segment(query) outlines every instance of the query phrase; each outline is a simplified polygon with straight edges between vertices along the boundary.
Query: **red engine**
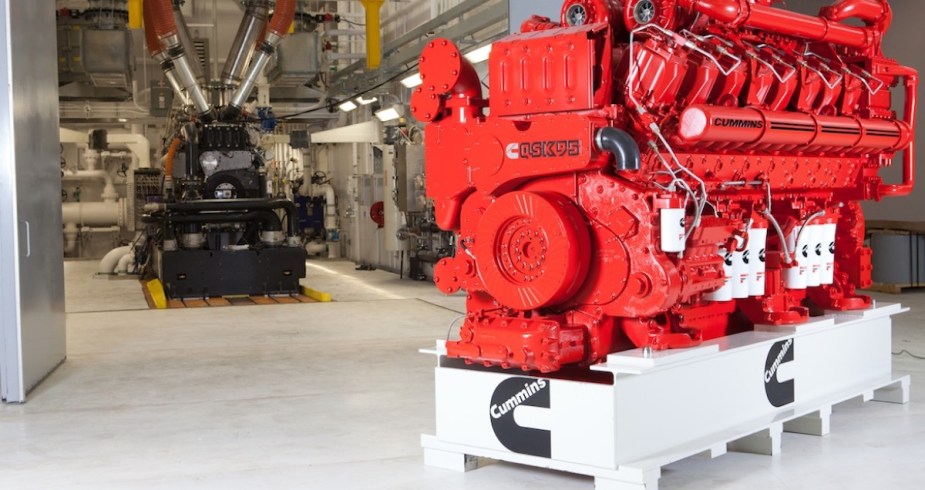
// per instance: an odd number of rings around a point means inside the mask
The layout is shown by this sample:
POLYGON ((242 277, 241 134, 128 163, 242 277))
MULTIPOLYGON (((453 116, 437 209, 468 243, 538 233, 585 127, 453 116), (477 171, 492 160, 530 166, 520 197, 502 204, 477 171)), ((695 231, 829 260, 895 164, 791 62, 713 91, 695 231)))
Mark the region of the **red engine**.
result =
POLYGON ((635 347, 675 348, 753 328, 754 324, 796 324, 823 310, 850 310, 870 307, 870 299, 855 292, 871 283, 871 253, 863 244, 864 222, 859 201, 909 194, 914 180, 913 130, 918 79, 915 71, 883 56, 880 43, 893 17, 887 0, 841 0, 812 17, 773 7, 770 0, 567 0, 559 20, 535 17, 523 24, 522 32, 493 43, 489 63, 489 96, 485 98, 479 76, 452 42, 438 39, 429 44, 420 57, 421 86, 413 94, 411 111, 426 127, 427 192, 435 202, 438 225, 458 234, 458 254, 437 264, 435 283, 443 292, 468 291, 467 315, 458 340, 447 344, 448 355, 476 363, 550 372, 572 364, 584 366, 603 360, 608 353, 635 347), (877 173, 903 151, 904 182, 886 185, 877 173), (905 106, 900 117, 892 108, 891 87, 905 88, 905 106))

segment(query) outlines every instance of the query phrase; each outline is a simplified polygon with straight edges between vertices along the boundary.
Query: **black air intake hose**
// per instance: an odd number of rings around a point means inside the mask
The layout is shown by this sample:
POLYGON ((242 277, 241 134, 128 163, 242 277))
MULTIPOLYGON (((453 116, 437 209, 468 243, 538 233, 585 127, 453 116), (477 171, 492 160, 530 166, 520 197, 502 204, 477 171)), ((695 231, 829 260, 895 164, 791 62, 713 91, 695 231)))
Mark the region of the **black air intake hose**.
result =
POLYGON ((599 150, 608 152, 614 155, 615 159, 615 166, 618 171, 636 171, 640 169, 641 165, 641 153, 638 145, 634 139, 624 130, 612 127, 606 127, 599 130, 595 138, 595 144, 599 150))

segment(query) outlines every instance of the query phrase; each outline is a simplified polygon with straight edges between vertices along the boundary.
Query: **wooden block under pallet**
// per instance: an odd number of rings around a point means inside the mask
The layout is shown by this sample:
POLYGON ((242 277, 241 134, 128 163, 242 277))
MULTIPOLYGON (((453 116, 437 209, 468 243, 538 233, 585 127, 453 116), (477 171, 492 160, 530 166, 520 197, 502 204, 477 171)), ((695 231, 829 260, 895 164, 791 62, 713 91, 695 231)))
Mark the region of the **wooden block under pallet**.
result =
POLYGON ((235 296, 231 297, 227 297, 229 304, 233 306, 245 306, 257 304, 261 304, 254 300, 254 297, 246 296, 235 296))
POLYGON ((201 299, 184 299, 183 302, 186 307, 191 308, 195 308, 210 307, 209 303, 205 300, 201 299))
POLYGON ((232 305, 230 300, 223 297, 213 297, 205 299, 209 306, 218 306, 228 306, 232 305))
POLYGON ((264 296, 251 296, 250 299, 253 303, 261 305, 265 305, 278 304, 272 297, 264 296))
MULTIPOLYGON (((166 300, 166 308, 170 309, 185 308, 197 308, 231 306, 266 305, 312 303, 318 302, 316 299, 303 295, 292 295, 268 296, 263 295, 245 296, 235 296, 202 298, 170 299, 166 300)), ((148 303, 150 308, 155 309, 154 302, 149 293, 145 289, 148 303)))
POLYGON ((273 299, 277 302, 281 304, 297 304, 301 302, 299 300, 291 296, 273 296, 273 299))

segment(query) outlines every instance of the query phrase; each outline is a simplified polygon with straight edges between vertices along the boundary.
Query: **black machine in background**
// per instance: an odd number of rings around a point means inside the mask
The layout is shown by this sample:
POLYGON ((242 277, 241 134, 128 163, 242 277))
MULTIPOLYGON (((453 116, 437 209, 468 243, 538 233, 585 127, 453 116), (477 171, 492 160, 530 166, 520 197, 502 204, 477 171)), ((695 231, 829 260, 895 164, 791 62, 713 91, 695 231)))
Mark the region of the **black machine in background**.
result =
POLYGON ((268 197, 265 162, 257 147, 258 135, 245 123, 207 123, 189 122, 180 130, 170 145, 165 158, 164 202, 146 204, 144 221, 150 225, 148 242, 154 247, 154 267, 169 298, 245 295, 296 294, 300 292, 299 280, 305 276, 306 253, 302 245, 297 207, 293 201, 268 197))

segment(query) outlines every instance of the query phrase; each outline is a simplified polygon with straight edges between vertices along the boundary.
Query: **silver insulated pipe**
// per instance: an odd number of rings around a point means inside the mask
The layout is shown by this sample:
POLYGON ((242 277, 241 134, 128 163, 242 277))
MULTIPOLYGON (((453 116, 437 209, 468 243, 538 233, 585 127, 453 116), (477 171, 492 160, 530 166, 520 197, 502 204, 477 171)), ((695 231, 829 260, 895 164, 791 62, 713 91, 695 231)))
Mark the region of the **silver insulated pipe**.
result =
POLYGON ((297 0, 277 0, 272 18, 268 22, 263 40, 259 42, 256 51, 256 55, 248 67, 241 83, 221 114, 222 120, 232 120, 240 116, 245 102, 254 88, 259 75, 263 72, 266 66, 275 53, 277 47, 288 32, 293 23, 297 0))
POLYGON ((188 26, 180 8, 180 2, 173 2, 173 13, 177 28, 177 34, 181 44, 190 59, 190 64, 195 78, 200 86, 205 85, 207 81, 203 71, 203 67, 194 43, 188 26))
POLYGON ((173 4, 171 0, 149 0, 144 3, 145 34, 147 47, 152 57, 159 62, 172 86, 176 89, 182 88, 189 97, 189 101, 196 109, 203 120, 210 120, 214 118, 214 110, 206 98, 198 83, 192 66, 181 41, 174 15, 173 4))
POLYGON ((268 21, 269 13, 269 2, 265 0, 252 0, 247 4, 243 20, 238 30, 222 72, 221 83, 227 88, 233 89, 238 87, 242 81, 244 73, 251 61, 256 50, 258 40, 268 21))
POLYGON ((173 62, 166 52, 161 51, 155 54, 154 57, 155 61, 160 64, 167 80, 173 90, 182 100, 185 106, 190 103, 189 97, 186 93, 177 76, 173 62))
POLYGON ((274 33, 269 32, 266 37, 266 41, 258 47, 257 54, 252 63, 250 64, 246 74, 241 84, 235 92, 226 109, 237 112, 241 112, 240 111, 256 84, 258 77, 264 70, 269 61, 274 55, 276 46, 278 45, 282 38, 274 33))
POLYGON ((205 115, 212 111, 212 106, 208 101, 199 85, 190 62, 180 43, 179 37, 175 35, 165 39, 165 44, 169 46, 168 52, 173 62, 178 80, 185 89, 191 101, 200 114, 205 115))

